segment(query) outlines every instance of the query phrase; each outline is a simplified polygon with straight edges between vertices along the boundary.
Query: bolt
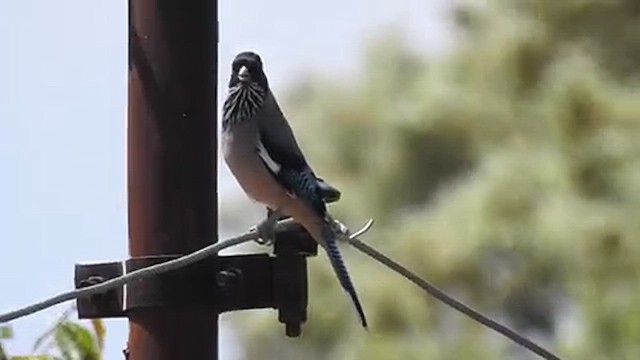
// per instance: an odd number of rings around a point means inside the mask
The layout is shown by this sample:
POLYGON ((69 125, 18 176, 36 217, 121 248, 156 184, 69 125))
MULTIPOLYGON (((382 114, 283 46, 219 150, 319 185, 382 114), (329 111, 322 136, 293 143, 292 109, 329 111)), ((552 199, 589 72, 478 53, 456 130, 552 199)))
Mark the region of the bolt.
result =
POLYGON ((92 275, 87 278, 80 281, 80 287, 86 287, 94 285, 96 285, 105 281, 105 280, 102 276, 96 275, 92 275))
POLYGON ((301 323, 296 321, 292 322, 286 322, 285 325, 285 332, 287 337, 297 337, 301 335, 301 323))
MULTIPOLYGON (((104 282, 105 278, 101 276, 97 275, 91 275, 85 279, 81 280, 79 284, 80 288, 92 286, 97 285, 104 282)), ((105 293, 97 293, 92 295, 88 298, 91 300, 91 305, 95 308, 99 302, 103 302, 105 293)))
POLYGON ((233 268, 225 270, 219 271, 216 275, 216 283, 221 287, 226 287, 235 286, 239 282, 240 274, 240 270, 233 268))

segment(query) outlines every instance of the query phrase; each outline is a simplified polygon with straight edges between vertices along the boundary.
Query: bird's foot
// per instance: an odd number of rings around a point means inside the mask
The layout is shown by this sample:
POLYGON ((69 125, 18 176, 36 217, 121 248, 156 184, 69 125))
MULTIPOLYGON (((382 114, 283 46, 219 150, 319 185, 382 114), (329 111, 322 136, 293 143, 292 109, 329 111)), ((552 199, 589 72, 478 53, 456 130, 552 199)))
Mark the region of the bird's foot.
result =
POLYGON ((349 237, 350 235, 350 231, 346 225, 345 225, 341 222, 331 217, 328 217, 327 220, 329 221, 329 225, 333 231, 337 236, 337 239, 342 242, 348 242, 349 237))
POLYGON ((281 215, 279 211, 276 210, 269 213, 267 217, 254 227, 250 230, 257 232, 258 236, 257 242, 262 245, 268 246, 272 245, 275 240, 275 226, 281 215))
POLYGON ((275 222, 266 219, 256 226, 256 231, 259 237, 255 241, 262 245, 268 246, 272 245, 275 240, 275 222))

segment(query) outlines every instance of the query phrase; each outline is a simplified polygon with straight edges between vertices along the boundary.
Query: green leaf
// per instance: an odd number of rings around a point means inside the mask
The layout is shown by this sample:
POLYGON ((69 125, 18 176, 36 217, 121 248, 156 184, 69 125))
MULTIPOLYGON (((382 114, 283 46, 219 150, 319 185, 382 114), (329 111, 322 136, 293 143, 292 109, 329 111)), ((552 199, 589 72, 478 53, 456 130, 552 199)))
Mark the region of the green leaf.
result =
POLYGON ((8 339, 13 337, 13 332, 11 327, 9 326, 0 326, 0 339, 8 339))
POLYGON ((95 338, 96 342, 101 353, 104 348, 104 344, 106 333, 106 328, 103 321, 100 319, 91 319, 91 322, 94 330, 95 338))
POLYGON ((54 341, 53 336, 56 330, 60 324, 68 320, 75 310, 75 306, 71 306, 61 315, 51 327, 35 340, 33 347, 33 352, 45 352, 54 346, 54 341))
POLYGON ((100 360, 100 350, 89 330, 79 324, 71 322, 62 322, 56 329, 54 336, 56 344, 62 355, 64 360, 100 360))

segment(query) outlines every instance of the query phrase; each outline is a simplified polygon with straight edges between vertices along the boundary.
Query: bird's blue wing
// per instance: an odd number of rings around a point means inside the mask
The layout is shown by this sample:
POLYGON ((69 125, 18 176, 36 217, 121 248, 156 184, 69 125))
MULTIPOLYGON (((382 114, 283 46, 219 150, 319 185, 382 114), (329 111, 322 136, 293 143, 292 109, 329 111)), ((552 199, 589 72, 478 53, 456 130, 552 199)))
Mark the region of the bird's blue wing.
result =
POLYGON ((261 132, 256 150, 264 163, 279 183, 291 193, 307 202, 323 217, 326 212, 326 207, 323 197, 322 190, 314 173, 304 158, 297 154, 288 152, 269 139, 267 135, 261 132))
POLYGON ((297 170, 283 169, 280 174, 280 178, 292 192, 296 196, 303 199, 322 217, 324 217, 326 213, 326 206, 316 178, 311 169, 307 167, 301 171, 297 170))

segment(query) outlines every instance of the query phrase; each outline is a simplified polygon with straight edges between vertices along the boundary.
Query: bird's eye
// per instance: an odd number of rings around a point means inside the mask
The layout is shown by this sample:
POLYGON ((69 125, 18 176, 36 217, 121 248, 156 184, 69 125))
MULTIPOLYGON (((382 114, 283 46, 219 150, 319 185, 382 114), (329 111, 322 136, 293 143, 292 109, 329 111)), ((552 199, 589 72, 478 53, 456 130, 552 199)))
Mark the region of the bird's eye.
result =
POLYGON ((256 74, 260 71, 259 70, 257 65, 252 63, 248 67, 247 65, 248 71, 252 74, 256 74))

